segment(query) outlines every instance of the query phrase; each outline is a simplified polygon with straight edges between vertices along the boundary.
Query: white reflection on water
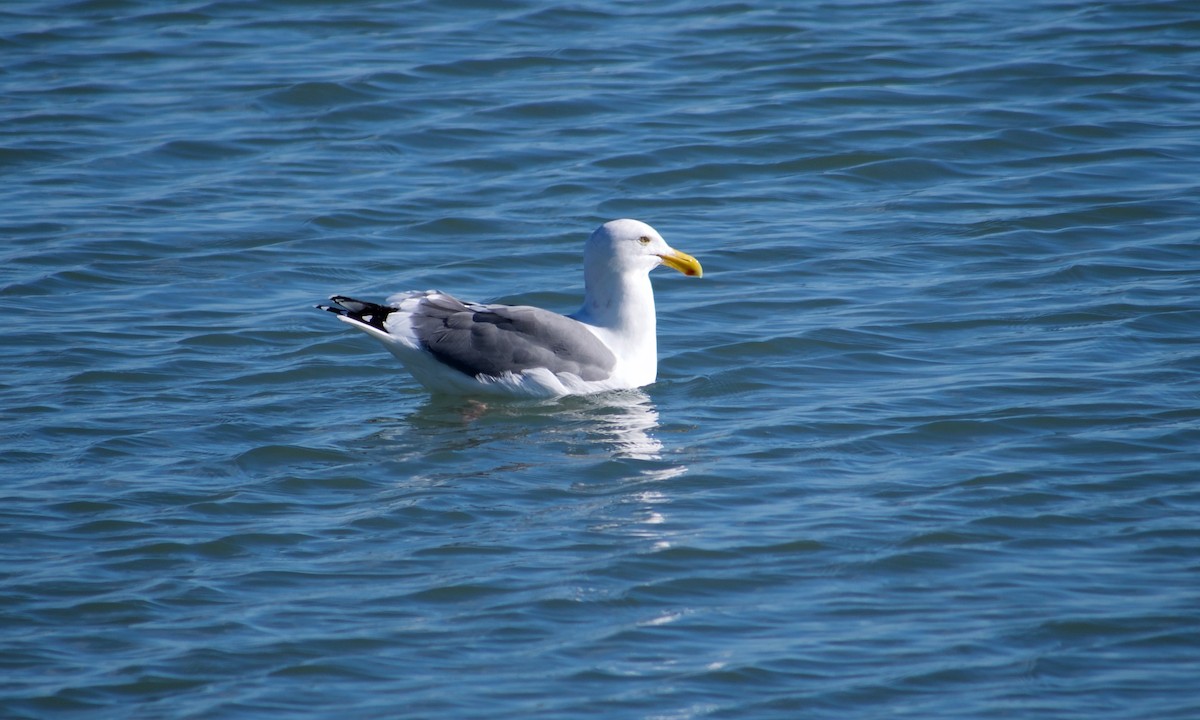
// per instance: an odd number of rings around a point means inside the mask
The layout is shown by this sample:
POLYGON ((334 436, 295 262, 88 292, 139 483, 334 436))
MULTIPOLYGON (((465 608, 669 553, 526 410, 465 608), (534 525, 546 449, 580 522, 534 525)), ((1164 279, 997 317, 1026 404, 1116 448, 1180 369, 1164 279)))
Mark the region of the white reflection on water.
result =
POLYGON ((600 442, 611 446, 614 457, 642 460, 661 460, 664 447, 656 435, 659 425, 659 412, 649 396, 642 391, 632 390, 580 398, 582 404, 572 413, 586 423, 591 422, 589 434, 600 442))
MULTIPOLYGON (((544 448, 563 442, 578 447, 582 441, 589 455, 601 446, 613 458, 640 460, 662 460, 664 445, 656 435, 659 425, 659 413, 650 396, 638 389, 588 396, 542 401, 495 401, 431 398, 408 417, 404 428, 394 427, 381 434, 399 442, 407 432, 414 432, 447 448, 461 449, 498 442, 522 441, 524 445, 535 444, 544 448)), ((667 476, 677 475, 683 470, 673 470, 667 476)), ((573 454, 580 454, 576 448, 567 448, 573 454)))
POLYGON ((399 461, 407 486, 418 480, 437 483, 472 477, 501 477, 519 482, 521 477, 547 477, 554 481, 570 480, 571 486, 588 493, 606 493, 623 486, 661 482, 683 475, 689 468, 675 460, 687 456, 665 447, 659 436, 659 412, 649 395, 640 391, 623 391, 583 397, 572 397, 549 401, 496 402, 467 399, 429 398, 405 417, 375 420, 380 426, 373 435, 389 461, 399 461))

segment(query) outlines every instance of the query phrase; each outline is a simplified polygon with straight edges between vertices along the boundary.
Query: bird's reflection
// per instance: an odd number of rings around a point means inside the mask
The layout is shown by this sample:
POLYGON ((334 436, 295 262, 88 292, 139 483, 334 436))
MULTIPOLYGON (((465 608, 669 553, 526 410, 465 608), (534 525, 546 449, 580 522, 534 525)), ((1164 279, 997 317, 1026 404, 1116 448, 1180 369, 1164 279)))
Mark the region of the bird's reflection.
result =
POLYGON ((424 434, 433 434, 459 448, 496 440, 517 440, 542 445, 567 442, 567 452, 573 455, 594 453, 599 449, 614 458, 654 461, 663 459, 664 445, 658 437, 659 413, 650 396, 640 390, 622 390, 588 396, 580 396, 542 401, 500 401, 431 398, 408 417, 409 428, 424 434))
POLYGON ((636 389, 574 399, 576 406, 568 411, 571 416, 576 417, 585 425, 590 424, 589 433, 595 440, 611 447, 614 456, 639 460, 660 460, 664 447, 656 435, 659 424, 659 414, 650 397, 643 392, 636 389))
POLYGON ((397 472, 398 487, 406 504, 427 502, 430 487, 456 486, 454 497, 474 514, 478 505, 491 506, 501 497, 507 510, 527 509, 526 522, 537 526, 564 515, 572 525, 580 522, 592 538, 632 538, 652 552, 670 548, 672 532, 669 509, 673 495, 664 482, 688 473, 687 448, 668 447, 660 438, 660 414, 650 396, 638 389, 545 401, 505 401, 428 398, 405 417, 380 420, 381 428, 373 435, 397 472))

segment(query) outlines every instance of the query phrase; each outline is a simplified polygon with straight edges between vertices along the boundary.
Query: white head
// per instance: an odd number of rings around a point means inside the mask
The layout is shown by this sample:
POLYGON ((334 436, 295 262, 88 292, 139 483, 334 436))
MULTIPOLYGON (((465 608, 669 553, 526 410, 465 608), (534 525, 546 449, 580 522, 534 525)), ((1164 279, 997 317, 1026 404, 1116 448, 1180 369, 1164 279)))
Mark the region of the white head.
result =
POLYGON ((573 317, 593 327, 618 357, 631 386, 639 386, 655 381, 657 366, 656 314, 652 287, 648 275, 657 265, 664 264, 690 276, 702 276, 701 266, 695 258, 670 247, 652 227, 636 220, 620 219, 606 223, 593 232, 586 244, 584 257, 585 295, 583 306, 573 317))
POLYGON ((603 224, 592 233, 585 247, 585 267, 598 269, 602 267, 624 274, 631 271, 646 273, 662 263, 689 276, 701 277, 702 273, 701 265, 694 257, 671 248, 654 228, 645 223, 630 219, 618 219, 603 224))

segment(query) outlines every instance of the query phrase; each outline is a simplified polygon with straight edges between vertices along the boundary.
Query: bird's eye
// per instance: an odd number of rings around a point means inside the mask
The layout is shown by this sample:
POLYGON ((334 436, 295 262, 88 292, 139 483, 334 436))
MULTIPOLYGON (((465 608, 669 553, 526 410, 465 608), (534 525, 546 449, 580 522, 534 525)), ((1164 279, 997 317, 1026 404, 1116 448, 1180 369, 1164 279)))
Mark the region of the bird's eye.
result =
POLYGON ((638 237, 638 242, 642 245, 646 245, 650 244, 651 240, 648 236, 644 236, 638 237))

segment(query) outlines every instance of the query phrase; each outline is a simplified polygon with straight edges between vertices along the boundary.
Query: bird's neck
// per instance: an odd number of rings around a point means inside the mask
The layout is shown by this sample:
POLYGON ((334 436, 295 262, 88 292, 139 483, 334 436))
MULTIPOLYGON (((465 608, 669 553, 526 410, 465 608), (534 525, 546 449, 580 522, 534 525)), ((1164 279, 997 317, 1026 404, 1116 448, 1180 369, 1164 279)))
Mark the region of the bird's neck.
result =
POLYGON ((644 272, 632 272, 620 274, 589 273, 585 275, 585 297, 583 306, 573 317, 603 330, 612 337, 609 342, 621 344, 620 353, 649 361, 656 358, 656 315, 652 288, 648 275, 644 272))

